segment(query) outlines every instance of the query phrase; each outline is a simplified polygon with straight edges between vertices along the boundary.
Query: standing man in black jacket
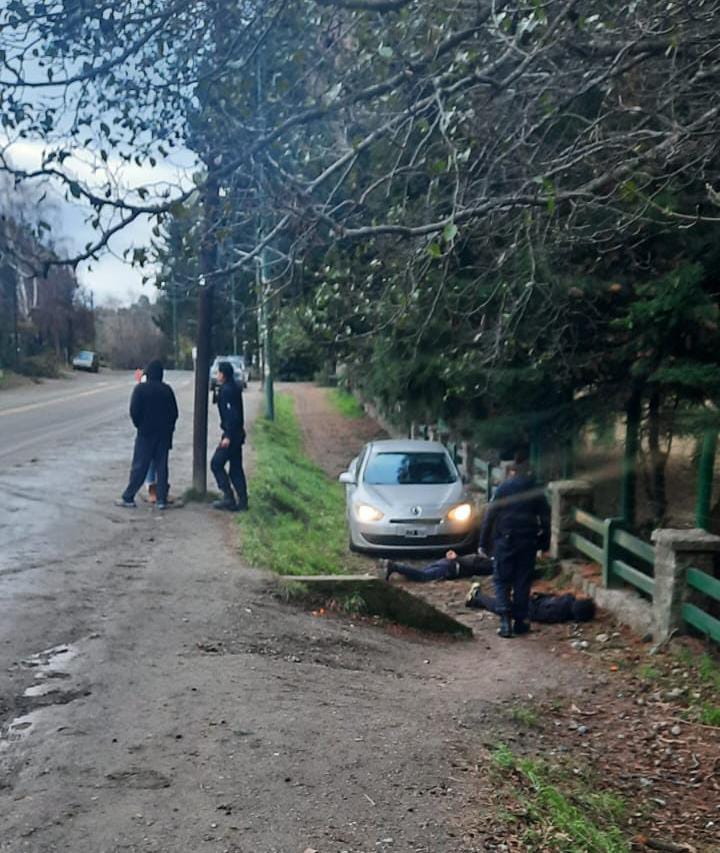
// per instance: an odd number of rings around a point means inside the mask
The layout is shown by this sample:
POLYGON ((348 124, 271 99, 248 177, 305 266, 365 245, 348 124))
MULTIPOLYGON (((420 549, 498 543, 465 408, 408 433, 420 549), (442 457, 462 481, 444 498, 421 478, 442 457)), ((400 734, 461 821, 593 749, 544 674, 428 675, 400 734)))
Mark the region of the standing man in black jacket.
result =
POLYGON ((223 494, 223 498, 213 503, 213 508, 231 511, 246 511, 248 507, 247 487, 242 461, 242 449, 245 438, 244 421, 244 412, 241 385, 235 381, 233 367, 229 362, 220 362, 218 366, 217 381, 219 387, 217 401, 222 433, 220 442, 211 460, 211 468, 219 488, 223 494), (229 461, 229 477, 225 469, 229 461))
POLYGON ((150 464, 154 462, 157 478, 157 495, 156 508, 166 509, 168 488, 168 458, 178 414, 177 404, 172 388, 163 381, 163 367, 160 361, 154 360, 149 363, 145 372, 147 382, 139 382, 134 388, 130 403, 130 417, 137 430, 133 457, 128 485, 117 505, 125 507, 134 507, 136 494, 144 482, 150 464))
POLYGON ((496 611, 500 617, 499 636, 506 638, 527 633, 530 629, 528 622, 531 583, 538 549, 545 552, 550 546, 550 508, 543 490, 537 486, 534 477, 527 471, 527 455, 519 451, 510 470, 510 477, 498 487, 485 512, 480 537, 480 551, 493 553, 494 561, 493 575, 496 597, 496 611))

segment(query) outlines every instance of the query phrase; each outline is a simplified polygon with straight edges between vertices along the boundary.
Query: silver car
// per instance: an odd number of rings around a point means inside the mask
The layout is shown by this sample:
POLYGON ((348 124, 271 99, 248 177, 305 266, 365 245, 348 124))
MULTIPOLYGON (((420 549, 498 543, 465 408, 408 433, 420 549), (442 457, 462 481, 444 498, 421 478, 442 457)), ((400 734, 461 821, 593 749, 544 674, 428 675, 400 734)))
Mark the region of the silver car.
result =
POLYGON ((244 357, 239 355, 216 356, 211 365, 209 378, 210 386, 210 390, 213 394, 216 390, 218 365, 222 362, 228 362, 232 365, 236 382, 245 390, 248 384, 248 374, 246 369, 244 357))
POLYGON ((350 546, 353 551, 402 551, 438 549, 468 549, 475 546, 478 521, 477 512, 455 464, 442 443, 419 440, 383 440, 369 443, 352 462, 348 470, 339 476, 340 483, 345 483, 350 546))

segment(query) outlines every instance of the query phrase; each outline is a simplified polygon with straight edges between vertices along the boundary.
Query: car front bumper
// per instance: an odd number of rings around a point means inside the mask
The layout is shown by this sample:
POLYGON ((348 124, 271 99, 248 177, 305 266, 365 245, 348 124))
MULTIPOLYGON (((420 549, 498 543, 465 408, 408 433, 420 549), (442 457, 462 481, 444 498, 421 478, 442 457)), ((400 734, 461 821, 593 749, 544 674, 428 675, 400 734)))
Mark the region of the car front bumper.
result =
POLYGON ((459 524, 442 523, 434 525, 415 525, 391 523, 379 524, 357 524, 355 528, 356 544, 363 549, 383 551, 395 550, 400 551, 420 551, 448 549, 459 550, 474 547, 477 534, 477 520, 473 519, 471 523, 459 524))

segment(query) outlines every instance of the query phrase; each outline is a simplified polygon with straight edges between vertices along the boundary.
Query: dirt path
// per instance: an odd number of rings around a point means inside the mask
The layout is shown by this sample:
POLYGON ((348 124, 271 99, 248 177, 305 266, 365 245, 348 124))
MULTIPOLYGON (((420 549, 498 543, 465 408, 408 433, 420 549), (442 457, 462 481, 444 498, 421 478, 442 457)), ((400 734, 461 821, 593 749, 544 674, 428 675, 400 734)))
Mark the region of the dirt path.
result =
MULTIPOLYGON (((508 743, 517 754, 543 758, 587 771, 605 787, 618 793, 637 809, 629 823, 637 828, 638 849, 645 849, 644 841, 691 843, 695 851, 720 851, 720 729, 684 721, 683 716, 692 687, 687 672, 668 652, 648 658, 649 647, 603 612, 588 626, 535 626, 532 635, 506 643, 495 637, 496 617, 464 607, 468 581, 409 585, 397 576, 392 582, 404 584, 473 628, 475 640, 453 648, 446 658, 448 669, 437 701, 451 703, 453 692, 462 684, 467 693, 459 706, 471 714, 457 716, 457 725, 471 729, 455 747, 475 769, 476 807, 463 820, 466 828, 484 838, 485 850, 507 842, 511 851, 528 849, 503 835, 496 816, 510 806, 507 799, 495 799, 488 782, 489 752, 498 742, 508 743)), ((340 415, 328 401, 326 389, 290 384, 285 389, 294 396, 307 451, 332 477, 342 470, 365 442, 383 433, 370 418, 352 420, 340 415)), ((698 657, 702 649, 698 643, 686 641, 687 654, 698 657)), ((368 571, 375 561, 364 557, 368 571)), ((712 700, 712 687, 704 691, 712 700)))
POLYGON ((282 383, 277 386, 279 391, 290 394, 295 399, 295 407, 300 423, 306 451, 330 477, 335 478, 342 472, 346 470, 350 462, 366 442, 376 439, 389 437, 377 423, 367 416, 355 419, 343 416, 328 402, 328 389, 307 383, 282 383))

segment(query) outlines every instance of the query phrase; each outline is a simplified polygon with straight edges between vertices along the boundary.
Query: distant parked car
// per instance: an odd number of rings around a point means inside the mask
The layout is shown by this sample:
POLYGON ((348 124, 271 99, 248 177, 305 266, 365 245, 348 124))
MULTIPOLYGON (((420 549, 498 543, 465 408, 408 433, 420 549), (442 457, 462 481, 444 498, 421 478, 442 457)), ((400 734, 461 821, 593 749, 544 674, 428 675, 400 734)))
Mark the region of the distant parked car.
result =
POLYGON ((416 551, 434 549, 468 550, 476 545, 478 518, 474 503, 467 493, 463 480, 447 450, 441 443, 419 440, 382 440, 368 443, 338 480, 345 485, 350 547, 354 551, 416 551))
POLYGON ((235 378, 242 388, 247 388, 248 382, 248 375, 243 356, 239 355, 223 355, 215 357, 210 369, 210 391, 214 393, 217 385, 217 373, 219 362, 229 362, 233 367, 235 378))
POLYGON ((82 370, 97 373, 99 369, 99 358, 96 352, 88 351, 80 351, 72 360, 72 366, 74 370, 82 370))

